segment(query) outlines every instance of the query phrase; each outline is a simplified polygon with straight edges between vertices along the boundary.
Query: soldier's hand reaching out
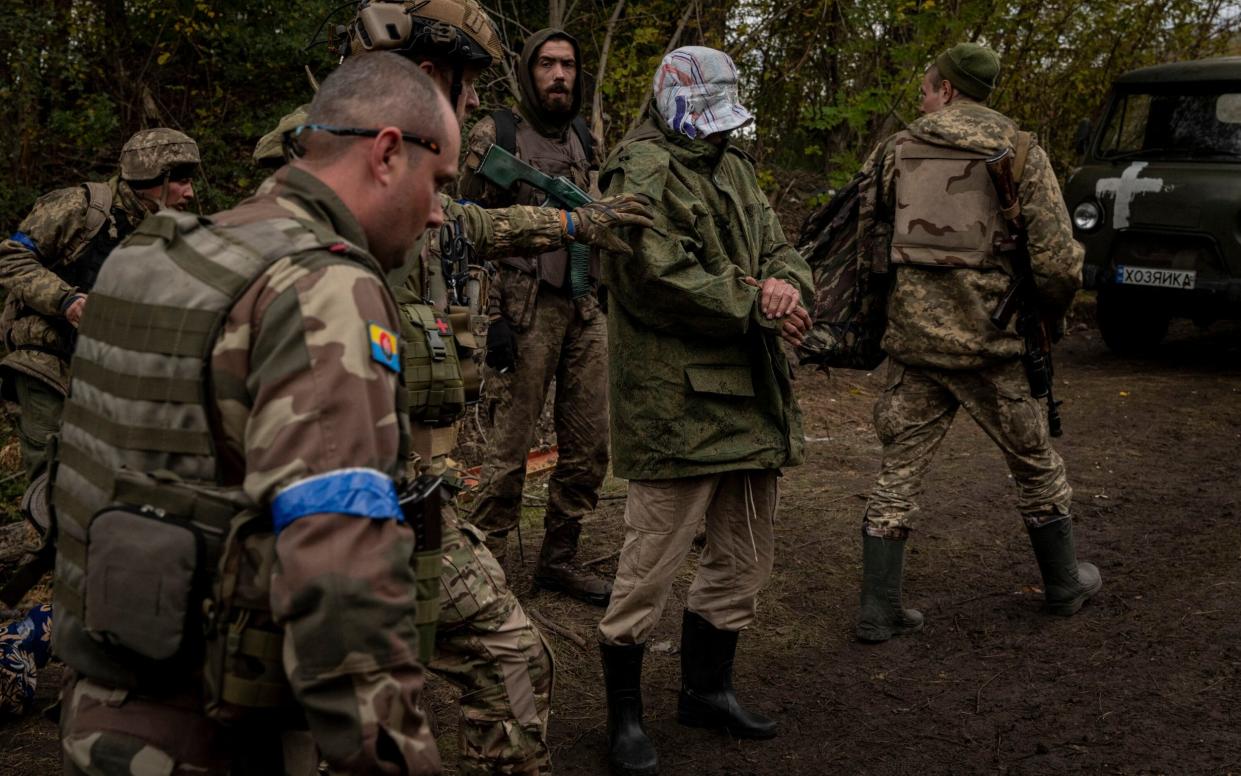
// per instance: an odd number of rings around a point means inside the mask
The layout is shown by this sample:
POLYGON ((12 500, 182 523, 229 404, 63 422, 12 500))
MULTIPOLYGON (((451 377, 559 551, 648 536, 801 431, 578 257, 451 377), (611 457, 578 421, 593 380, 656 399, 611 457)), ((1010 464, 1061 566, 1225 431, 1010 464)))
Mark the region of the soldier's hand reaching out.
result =
POLYGON ((574 240, 584 244, 596 246, 606 251, 631 256, 632 250, 616 231, 622 227, 634 226, 645 228, 653 226, 653 211, 644 197, 634 194, 621 194, 616 196, 603 198, 579 207, 569 214, 574 226, 574 240))

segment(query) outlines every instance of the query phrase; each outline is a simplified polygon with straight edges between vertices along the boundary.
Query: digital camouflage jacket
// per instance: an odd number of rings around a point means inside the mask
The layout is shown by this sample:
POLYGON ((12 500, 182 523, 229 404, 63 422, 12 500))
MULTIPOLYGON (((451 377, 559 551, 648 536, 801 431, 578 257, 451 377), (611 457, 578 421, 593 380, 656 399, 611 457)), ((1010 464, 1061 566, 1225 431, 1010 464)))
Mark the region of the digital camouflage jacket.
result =
POLYGON ((758 290, 743 279, 781 278, 799 287, 806 306, 813 295, 811 273, 801 255, 788 244, 773 209, 758 185, 751 160, 740 150, 672 134, 661 121, 649 119, 615 147, 600 176, 606 195, 628 192, 646 195, 655 206, 655 227, 627 235, 635 256, 604 261, 604 279, 612 299, 609 320, 612 453, 616 475, 632 479, 667 479, 746 469, 772 469, 800 463, 804 454, 801 414, 792 392, 790 367, 778 336, 778 322, 768 321, 759 310, 758 290))
POLYGON ((70 296, 81 289, 73 282, 76 264, 91 261, 102 262, 103 257, 138 225, 148 212, 129 185, 115 177, 106 184, 111 190, 111 205, 105 221, 96 235, 89 235, 90 200, 85 186, 64 188, 49 193, 39 199, 13 236, 0 243, 0 284, 8 294, 3 325, 8 353, 2 366, 37 378, 64 394, 67 390, 72 327, 62 315, 70 296))
MULTIPOLYGON (((1011 325, 1005 332, 995 329, 988 318, 1010 281, 1010 275, 998 266, 988 269, 969 269, 895 264, 892 269, 895 274, 888 301, 888 323, 881 347, 891 356, 905 364, 946 369, 973 369, 1020 356, 1024 344, 1011 325)), ((1070 219, 1055 175, 1044 149, 1032 142, 1020 184, 1020 201, 1028 226, 1030 255, 1043 308, 1050 317, 1062 317, 1080 284, 1084 249, 1073 239, 1070 219)), ((993 156, 1015 144, 1018 128, 1005 116, 979 103, 957 102, 917 120, 905 130, 888 138, 873 151, 864 168, 870 172, 882 160, 884 198, 889 212, 908 205, 895 169, 895 147, 908 136, 926 143, 993 156)), ((858 226, 864 230, 874 227, 864 223, 858 226)))

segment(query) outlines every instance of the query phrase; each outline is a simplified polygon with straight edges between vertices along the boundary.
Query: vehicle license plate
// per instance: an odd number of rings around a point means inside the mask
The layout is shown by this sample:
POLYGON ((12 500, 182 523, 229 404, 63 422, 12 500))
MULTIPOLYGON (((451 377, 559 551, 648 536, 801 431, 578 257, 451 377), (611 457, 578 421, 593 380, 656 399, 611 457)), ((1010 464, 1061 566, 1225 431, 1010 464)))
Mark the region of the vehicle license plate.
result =
POLYGON ((1115 282, 1119 284, 1153 286, 1158 287, 1184 289, 1194 289, 1196 281, 1196 270, 1178 270, 1117 265, 1116 270, 1115 282))

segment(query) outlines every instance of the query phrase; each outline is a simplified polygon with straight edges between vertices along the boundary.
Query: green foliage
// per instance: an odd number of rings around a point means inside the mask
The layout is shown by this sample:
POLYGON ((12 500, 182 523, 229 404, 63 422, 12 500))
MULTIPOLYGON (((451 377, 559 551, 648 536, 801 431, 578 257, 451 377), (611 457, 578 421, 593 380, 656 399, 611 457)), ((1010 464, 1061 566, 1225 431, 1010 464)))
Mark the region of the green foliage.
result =
MULTIPOLYGON (((846 183, 875 142, 917 116, 919 79, 935 54, 955 41, 977 40, 995 47, 1005 64, 993 103, 1040 137, 1061 172, 1073 164, 1072 142, 1078 121, 1096 114, 1112 77, 1137 66, 1207 56, 1223 51, 1237 30, 1237 7, 1221 0, 855 0, 621 0, 575 0, 486 0, 510 51, 507 65, 495 68, 480 82, 484 110, 512 101, 514 56, 526 35, 558 17, 581 41, 588 100, 599 90, 604 151, 640 119, 649 101, 651 79, 664 52, 678 45, 712 45, 732 53, 743 76, 742 96, 758 120, 747 141, 768 176, 783 169, 808 172, 831 188, 846 183), (606 46, 607 68, 598 72, 606 46)), ((161 125, 179 128, 199 140, 205 165, 196 189, 204 212, 227 207, 252 190, 262 176, 249 159, 255 140, 311 94, 303 69, 307 64, 322 78, 333 61, 323 47, 305 48, 335 0, 52 0, 9 5, 0 35, 0 101, 8 109, 0 133, 0 232, 13 228, 38 194, 58 186, 111 175, 122 142, 137 129, 161 125)))

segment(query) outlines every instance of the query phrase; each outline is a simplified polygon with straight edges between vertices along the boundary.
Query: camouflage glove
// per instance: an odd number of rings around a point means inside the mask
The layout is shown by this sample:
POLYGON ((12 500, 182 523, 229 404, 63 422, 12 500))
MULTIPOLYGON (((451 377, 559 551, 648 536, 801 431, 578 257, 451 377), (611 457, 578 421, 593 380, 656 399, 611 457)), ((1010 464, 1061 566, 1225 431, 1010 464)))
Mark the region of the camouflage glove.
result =
POLYGON ((632 255, 632 250, 617 232, 620 228, 634 226, 647 229, 653 225, 653 212, 645 198, 634 194, 621 194, 616 196, 603 198, 577 208, 569 216, 573 221, 573 237, 577 242, 598 247, 603 250, 628 256, 632 255))

